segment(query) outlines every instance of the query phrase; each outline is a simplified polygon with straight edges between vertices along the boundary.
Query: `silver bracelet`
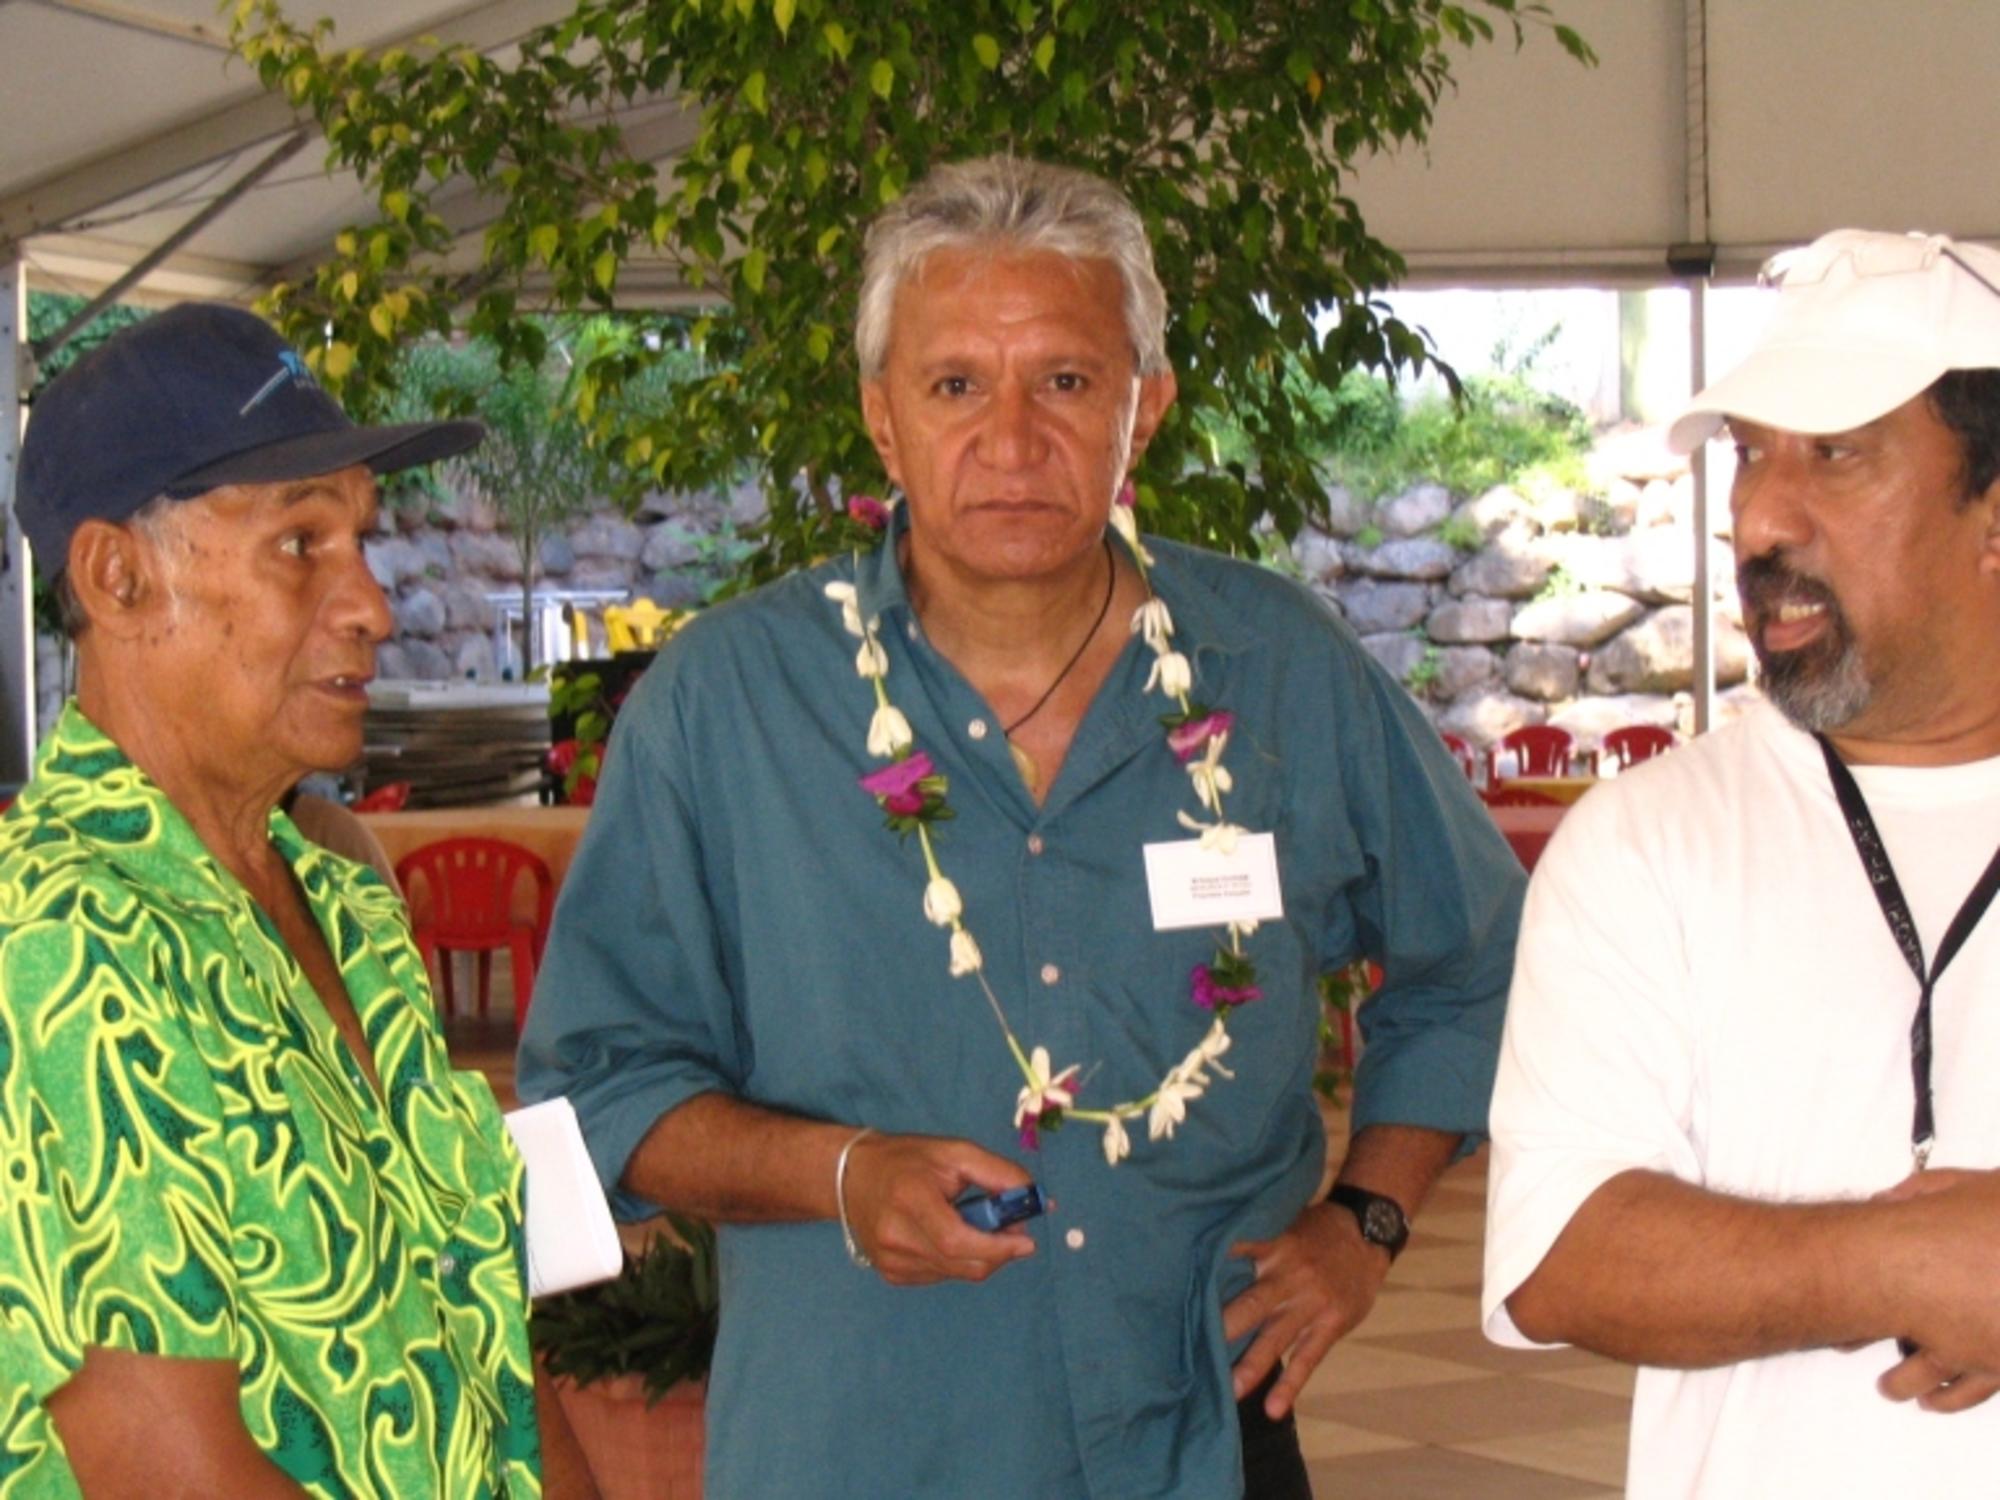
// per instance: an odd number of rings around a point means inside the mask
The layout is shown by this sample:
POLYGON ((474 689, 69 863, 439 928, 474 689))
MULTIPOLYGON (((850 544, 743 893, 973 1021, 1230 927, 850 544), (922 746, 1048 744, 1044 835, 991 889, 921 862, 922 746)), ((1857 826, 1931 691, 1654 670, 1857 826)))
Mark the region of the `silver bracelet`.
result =
POLYGON ((873 1127, 864 1127, 846 1141, 838 1155, 835 1174, 836 1203, 840 1227, 847 1255, 854 1266, 863 1270, 872 1268, 872 1261, 858 1245, 850 1225, 845 1197, 845 1178, 851 1151, 861 1140, 874 1133, 873 1127))

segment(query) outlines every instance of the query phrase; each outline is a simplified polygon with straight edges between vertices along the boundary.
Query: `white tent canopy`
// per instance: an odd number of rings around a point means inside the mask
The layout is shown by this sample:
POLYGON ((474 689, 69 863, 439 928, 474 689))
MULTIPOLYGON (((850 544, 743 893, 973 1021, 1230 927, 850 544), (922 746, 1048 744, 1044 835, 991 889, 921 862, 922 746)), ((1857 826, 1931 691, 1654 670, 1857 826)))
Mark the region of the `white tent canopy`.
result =
MULTIPOLYGON (((1959 0, 1556 0, 1553 8, 1594 46, 1602 63, 1585 70, 1532 27, 1526 47, 1483 46, 1460 60, 1458 89, 1441 103, 1428 150, 1366 165, 1352 187, 1373 231, 1406 253, 1412 285, 1655 284, 1675 278, 1746 277, 1772 250, 1841 224, 1946 230, 1968 238, 2000 240, 2000 201, 1985 151, 2000 132, 2000 9, 1959 0)), ((323 142, 226 50, 212 0, 0 0, 0 401, 19 403, 26 286, 93 294, 146 265, 127 297, 252 299, 264 286, 311 266, 341 226, 368 217, 369 201, 351 180, 326 174, 323 142)), ((426 35, 496 51, 570 8, 566 0, 293 0, 296 18, 331 15, 340 44, 380 45, 426 35)), ((26 592, 16 537, 0 582, 0 783, 25 775, 32 725, 26 592)), ((625 122, 647 155, 667 160, 692 137, 692 117, 669 98, 637 105, 625 122)), ((633 269, 620 290, 656 302, 683 295, 665 266, 633 269)), ((447 214, 472 247, 491 212, 474 195, 446 193, 447 214)), ((0 509, 9 503, 18 424, 0 421, 0 509)))

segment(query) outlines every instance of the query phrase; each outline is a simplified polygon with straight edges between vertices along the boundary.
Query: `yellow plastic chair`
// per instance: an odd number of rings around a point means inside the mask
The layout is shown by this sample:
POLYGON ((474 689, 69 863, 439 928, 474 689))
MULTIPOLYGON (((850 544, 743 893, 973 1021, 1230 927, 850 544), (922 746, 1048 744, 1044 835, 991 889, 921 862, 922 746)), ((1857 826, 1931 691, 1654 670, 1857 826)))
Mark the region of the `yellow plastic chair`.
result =
POLYGON ((661 609, 651 598, 642 596, 627 606, 606 606, 603 612, 609 647, 612 653, 656 649, 670 632, 670 627, 675 617, 673 612, 661 609))

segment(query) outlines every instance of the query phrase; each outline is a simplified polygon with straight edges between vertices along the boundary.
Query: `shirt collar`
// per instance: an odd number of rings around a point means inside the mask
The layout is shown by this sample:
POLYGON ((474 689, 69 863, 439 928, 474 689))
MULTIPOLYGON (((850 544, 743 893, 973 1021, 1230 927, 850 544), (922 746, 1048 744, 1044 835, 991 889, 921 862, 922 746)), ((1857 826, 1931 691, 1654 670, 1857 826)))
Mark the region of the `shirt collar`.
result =
MULTIPOLYGON (((1231 655, 1241 651, 1249 643, 1217 596, 1185 566, 1181 547, 1148 536, 1142 539, 1152 559, 1151 575, 1156 591, 1167 600, 1176 620, 1176 647, 1193 658, 1197 650, 1212 649, 1231 655)), ((908 585, 900 564, 899 543, 909 530, 909 505, 900 502, 893 506, 884 536, 871 552, 860 554, 854 570, 858 605, 864 619, 872 619, 909 605, 908 585)), ((1130 557, 1130 550, 1115 528, 1107 528, 1111 541, 1130 557)))
MULTIPOLYGON (((224 868, 161 789, 71 699, 38 753, 35 778, 22 794, 23 812, 64 822, 74 834, 139 886, 157 891, 190 909, 231 912, 243 906, 248 894, 224 868)), ((311 897, 328 885, 327 862, 276 807, 267 822, 270 839, 311 897)))

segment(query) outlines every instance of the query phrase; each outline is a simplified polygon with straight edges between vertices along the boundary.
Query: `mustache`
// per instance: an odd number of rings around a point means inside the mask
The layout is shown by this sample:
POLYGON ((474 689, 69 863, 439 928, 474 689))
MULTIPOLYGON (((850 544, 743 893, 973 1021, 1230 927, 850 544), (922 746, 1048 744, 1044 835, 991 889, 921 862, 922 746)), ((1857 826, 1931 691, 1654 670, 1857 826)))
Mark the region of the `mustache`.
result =
POLYGON ((1837 617, 1840 613, 1839 601, 1832 589, 1819 579, 1795 569, 1776 554, 1764 554, 1739 565, 1737 581, 1740 599, 1746 610, 1757 615, 1768 615, 1787 602, 1825 605, 1837 617))

